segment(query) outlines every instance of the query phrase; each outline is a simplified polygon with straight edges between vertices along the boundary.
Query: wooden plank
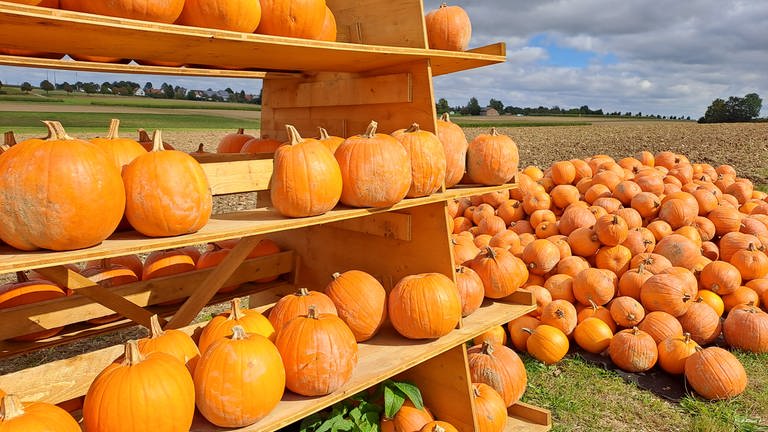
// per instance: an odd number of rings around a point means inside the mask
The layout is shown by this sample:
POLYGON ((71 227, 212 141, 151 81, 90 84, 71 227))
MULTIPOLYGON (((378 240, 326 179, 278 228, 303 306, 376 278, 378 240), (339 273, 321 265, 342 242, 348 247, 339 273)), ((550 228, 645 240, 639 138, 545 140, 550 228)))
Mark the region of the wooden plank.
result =
POLYGON ((276 99, 269 105, 274 108, 298 107, 349 106, 394 103, 408 103, 412 101, 412 79, 409 73, 383 75, 352 78, 347 78, 342 75, 338 75, 338 79, 304 82, 299 84, 297 90, 291 97, 276 99))
POLYGON ((421 391, 425 404, 432 412, 436 418, 449 423, 461 431, 472 431, 476 430, 474 418, 474 406, 471 387, 471 381, 468 369, 466 347, 463 343, 416 366, 399 375, 396 379, 409 381, 415 384, 421 391))
POLYGON ((508 408, 509 418, 504 432, 519 431, 547 431, 551 429, 552 424, 551 411, 522 402, 517 403, 508 408))
POLYGON ((191 154, 197 161, 203 165, 227 162, 248 161, 269 159, 270 161, 273 157, 273 153, 256 153, 252 154, 244 153, 204 153, 202 154, 191 154))
MULTIPOLYGON (((479 53, 426 50, 422 44, 417 48, 318 41, 146 22, 67 11, 33 7, 0 1, 0 40, 6 48, 88 55, 116 56, 133 59, 146 59, 187 64, 199 64, 203 58, 210 65, 226 65, 231 68, 289 72, 304 71, 330 71, 357 72, 376 69, 419 60, 435 59, 434 65, 436 74, 442 73, 440 68, 444 60, 450 70, 474 68, 506 61, 503 56, 479 53)), ((363 40, 370 39, 370 31, 381 31, 382 26, 373 22, 360 27, 363 40)), ((387 37, 394 41, 404 35, 393 30, 387 37)), ((390 20, 393 24, 406 18, 392 13, 390 20)), ((408 28, 416 28, 410 18, 408 28)), ((418 46, 415 40, 407 44, 418 46)))
POLYGON ((426 48, 426 36, 423 21, 424 10, 420 1, 406 0, 392 0, 385 2, 378 0, 327 0, 327 5, 334 13, 337 23, 337 40, 361 44, 396 46, 422 48, 426 48))
POLYGON ((268 189, 272 175, 273 165, 272 159, 265 159, 263 160, 247 160, 230 162, 210 163, 201 164, 208 179, 212 194, 217 195, 255 191, 268 189))
POLYGON ((412 224, 410 215, 396 212, 388 212, 352 219, 330 223, 324 226, 345 230, 374 235, 390 239, 408 241, 412 240, 412 224))
MULTIPOLYGON (((36 331, 55 328, 87 320, 111 315, 113 311, 109 308, 98 303, 93 303, 89 298, 82 296, 69 296, 63 298, 0 310, 0 322, 4 323, 0 328, 0 340, 30 333, 36 331)), ((111 292, 140 307, 150 306, 190 296, 197 290, 201 282, 213 272, 213 267, 181 274, 132 283, 113 288, 111 292)), ((226 282, 224 286, 235 285, 262 278, 291 272, 294 264, 294 252, 288 251, 277 254, 244 261, 226 282)))
POLYGON ((207 225, 196 233, 172 237, 156 238, 149 238, 133 231, 117 233, 97 246, 78 250, 57 252, 49 251, 20 251, 7 246, 0 246, 0 273, 5 273, 86 261, 96 259, 201 244, 213 241, 291 230, 391 211, 406 209, 431 203, 443 202, 456 196, 469 196, 511 187, 508 184, 496 187, 477 187, 457 189, 449 189, 444 193, 434 194, 428 197, 406 199, 391 207, 375 209, 368 208, 354 209, 341 206, 323 215, 313 217, 293 219, 281 216, 272 209, 264 208, 212 216, 207 225))
MULTIPOLYGON (((327 396, 310 398, 298 396, 288 392, 277 408, 264 419, 251 427, 237 430, 274 430, 291 423, 383 380, 402 372, 473 338, 491 327, 511 320, 530 311, 533 307, 487 301, 478 311, 466 319, 466 325, 439 339, 424 341, 407 340, 395 334, 391 328, 387 328, 370 341, 359 345, 359 362, 350 382, 341 389, 327 396)), ((122 352, 122 346, 116 346, 0 376, 0 388, 10 393, 18 394, 25 401, 37 400, 56 403, 83 395, 97 374, 122 352)), ((191 430, 207 431, 216 429, 200 419, 191 430)), ((181 329, 190 335, 206 323, 198 323, 181 329)), ((284 286, 277 289, 285 291, 284 286)))
POLYGON ((79 294, 87 297, 107 307, 113 311, 146 327, 150 327, 150 319, 153 314, 145 309, 131 302, 118 294, 63 266, 38 269, 38 272, 47 279, 59 285, 73 290, 79 294))
POLYGON ((189 325, 196 316, 226 282, 240 265, 261 239, 256 236, 243 237, 220 263, 208 275, 192 295, 187 298, 178 311, 165 327, 173 329, 189 325))
POLYGON ((133 62, 128 64, 116 63, 108 63, 29 57, 0 55, 0 64, 11 66, 41 68, 65 70, 124 73, 129 74, 150 74, 174 76, 195 76, 221 78, 276 79, 292 77, 297 77, 297 73, 223 69, 206 68, 185 66, 179 67, 173 67, 142 65, 133 62))

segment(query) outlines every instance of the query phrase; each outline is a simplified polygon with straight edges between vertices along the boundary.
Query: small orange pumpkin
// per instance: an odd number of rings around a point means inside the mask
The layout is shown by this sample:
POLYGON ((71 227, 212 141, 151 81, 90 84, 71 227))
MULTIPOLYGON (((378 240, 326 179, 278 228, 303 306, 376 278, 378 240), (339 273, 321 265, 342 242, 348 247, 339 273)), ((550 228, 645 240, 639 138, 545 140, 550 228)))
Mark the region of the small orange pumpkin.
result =
POLYGON ((39 402, 22 403, 16 395, 0 395, 0 431, 8 432, 21 431, 40 431, 71 432, 80 432, 81 428, 75 419, 65 410, 55 405, 39 402))
POLYGON ((385 321, 387 308, 386 291, 379 281, 369 274, 358 270, 350 270, 343 273, 333 273, 331 282, 325 287, 324 293, 333 301, 340 318, 347 324, 354 335, 357 342, 362 342, 374 337, 385 321))
POLYGON ((403 277, 391 290, 388 301, 388 312, 392 323, 397 332, 410 339, 432 339, 446 335, 456 327, 461 317, 461 303, 455 283, 445 275, 438 273, 424 273, 403 277))

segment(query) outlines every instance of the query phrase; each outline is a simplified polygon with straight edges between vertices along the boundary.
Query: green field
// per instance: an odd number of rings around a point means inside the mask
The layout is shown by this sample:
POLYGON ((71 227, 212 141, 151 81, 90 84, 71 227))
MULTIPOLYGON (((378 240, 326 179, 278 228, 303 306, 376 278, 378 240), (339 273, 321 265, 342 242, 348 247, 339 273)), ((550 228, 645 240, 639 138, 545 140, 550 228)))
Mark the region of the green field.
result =
POLYGON ((61 122, 67 130, 77 132, 103 131, 107 129, 111 118, 120 118, 122 129, 127 130, 140 128, 169 130, 182 129, 234 129, 242 127, 253 129, 259 128, 258 121, 203 114, 159 114, 125 113, 116 114, 110 113, 51 112, 3 112, 0 116, 0 129, 6 130, 23 131, 33 129, 42 129, 41 120, 56 120, 61 122))

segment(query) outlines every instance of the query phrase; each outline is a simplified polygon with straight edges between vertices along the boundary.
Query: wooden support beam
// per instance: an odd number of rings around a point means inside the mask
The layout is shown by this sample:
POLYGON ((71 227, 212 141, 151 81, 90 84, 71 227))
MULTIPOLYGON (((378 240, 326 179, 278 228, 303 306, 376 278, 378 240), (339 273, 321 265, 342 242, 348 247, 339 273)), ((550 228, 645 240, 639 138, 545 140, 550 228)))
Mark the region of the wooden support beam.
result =
POLYGON ((390 212, 386 213, 374 214, 369 216, 330 223, 325 225, 330 227, 379 236, 388 239, 408 241, 412 239, 411 215, 402 213, 390 212))
POLYGON ((123 297, 101 286, 87 278, 63 266, 55 266, 57 267, 43 268, 37 270, 43 277, 61 286, 66 287, 75 291, 79 294, 83 295, 140 324, 146 327, 150 328, 150 319, 153 314, 145 309, 129 301, 123 297))
POLYGON ((208 276, 199 287, 185 302, 179 309, 179 310, 167 324, 167 328, 178 328, 186 326, 193 320, 202 309, 231 276, 257 244, 260 239, 257 235, 242 238, 224 259, 208 276))

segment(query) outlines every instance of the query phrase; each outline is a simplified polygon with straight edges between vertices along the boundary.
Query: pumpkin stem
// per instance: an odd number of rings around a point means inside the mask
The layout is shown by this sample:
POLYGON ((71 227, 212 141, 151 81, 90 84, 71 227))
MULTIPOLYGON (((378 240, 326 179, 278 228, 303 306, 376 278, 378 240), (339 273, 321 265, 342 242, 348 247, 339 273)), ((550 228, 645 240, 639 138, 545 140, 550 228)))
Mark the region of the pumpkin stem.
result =
POLYGON ((497 127, 492 127, 491 130, 490 135, 493 136, 498 136, 499 134, 496 128, 497 127))
POLYGON ((535 332, 535 330, 530 328, 522 328, 521 330, 531 335, 535 332))
POLYGON ((244 133, 244 128, 238 128, 236 132, 236 134, 241 135, 245 134, 244 133))
POLYGON ((319 319, 316 306, 314 305, 309 305, 308 307, 307 318, 314 319, 319 319))
POLYGON ((17 282, 21 283, 30 281, 26 273, 22 271, 18 271, 16 272, 17 282))
POLYGON ((558 309, 554 312, 558 319, 559 318, 561 319, 565 317, 565 314, 563 310, 562 309, 558 309))
POLYGON ((440 118, 441 121, 450 122, 450 118, 448 112, 446 112, 442 114, 440 118))
POLYGON ((235 298, 230 301, 231 307, 231 312, 228 319, 232 320, 239 321, 244 315, 240 307, 240 298, 235 298))
POLYGON ((447 7, 447 3, 446 2, 442 2, 440 6, 440 8, 444 8, 447 7))
POLYGON ((8 131, 4 133, 4 146, 9 147, 11 147, 17 143, 14 132, 12 131, 8 131))
POLYGON ((324 140, 329 138, 330 137, 327 130, 326 129, 322 127, 318 127, 319 131, 319 140, 324 140))
POLYGON ((332 278, 333 280, 337 280, 342 275, 338 272, 336 272, 332 274, 332 278))
POLYGON ((464 266, 458 266, 455 268, 455 272, 460 274, 465 273, 464 266))
POLYGON ((136 340, 130 340, 125 343, 125 359, 123 364, 128 366, 132 366, 142 362, 145 358, 140 351, 138 344, 136 340))
POLYGON ((149 338, 154 339, 161 336, 165 334, 164 330, 160 324, 158 314, 153 314, 150 319, 150 330, 151 334, 149 338))
POLYGON ((156 151, 163 151, 164 149, 162 138, 162 134, 160 130, 155 130, 152 140, 153 144, 153 147, 151 151, 155 152, 156 151))
POLYGON ((432 432, 446 432, 445 428, 439 425, 434 425, 432 432))
POLYGON ((111 119, 109 128, 108 133, 106 137, 108 139, 118 139, 119 137, 119 130, 120 120, 118 119, 111 119))
POLYGON ((200 143, 196 152, 199 153, 204 153, 204 144, 202 143, 200 143))
POLYGON ((373 138, 375 137, 378 124, 377 122, 372 120, 369 124, 366 131, 363 135, 363 137, 368 138, 373 138))
POLYGON ((480 397, 480 393, 479 389, 477 385, 473 385, 472 388, 474 397, 476 398, 480 397))
POLYGON ((588 300, 593 311, 597 311, 599 308, 599 307, 592 299, 588 299, 588 300))
POLYGON ((245 339, 249 336, 248 335, 245 330, 241 325, 237 325, 232 328, 232 333, 233 333, 231 337, 232 340, 241 340, 245 339))
POLYGON ((496 252, 494 251, 492 247, 488 246, 486 246, 486 250, 485 251, 487 256, 490 258, 495 260, 497 256, 496 252))
POLYGON ((75 139, 68 135, 60 122, 56 121, 42 121, 48 127, 49 133, 49 139, 64 140, 71 140, 75 139))
POLYGON ((408 133, 414 133, 420 131, 420 128, 418 124, 414 122, 405 132, 408 133))
POLYGON ((692 297, 687 293, 683 295, 683 301, 685 302, 690 301, 692 297))
POLYGON ((637 273, 639 274, 643 274, 645 271, 645 263, 641 262, 638 267, 638 269, 637 273))
POLYGON ((487 340, 484 340, 482 345, 481 352, 483 354, 491 356, 494 352, 494 349, 491 342, 487 340))
POLYGON ((0 417, 1 423, 8 421, 14 418, 19 417, 25 414, 22 403, 18 396, 14 394, 8 394, 4 396, 0 402, 0 417))
POLYGON ((288 138, 289 145, 295 145, 300 143, 304 141, 297 130, 293 125, 288 125, 287 123, 286 127, 288 138))
POLYGON ((686 344, 690 342, 691 340, 691 336, 689 332, 685 332, 683 335, 684 337, 684 341, 686 344))
POLYGON ((137 129, 138 135, 139 133, 138 140, 140 142, 151 142, 152 140, 149 136, 147 132, 147 131, 142 128, 138 128, 140 129, 137 129))
POLYGON ((632 330, 632 334, 634 335, 638 335, 639 331, 640 331, 638 327, 637 326, 633 326, 632 330))
POLYGON ((613 216, 612 223, 613 225, 614 223, 614 225, 619 223, 619 216, 614 214, 613 216))
POLYGON ((296 296, 300 296, 300 297, 309 295, 309 293, 308 289, 303 287, 304 288, 299 288, 299 289, 295 294, 296 296))

